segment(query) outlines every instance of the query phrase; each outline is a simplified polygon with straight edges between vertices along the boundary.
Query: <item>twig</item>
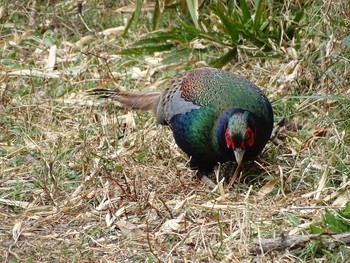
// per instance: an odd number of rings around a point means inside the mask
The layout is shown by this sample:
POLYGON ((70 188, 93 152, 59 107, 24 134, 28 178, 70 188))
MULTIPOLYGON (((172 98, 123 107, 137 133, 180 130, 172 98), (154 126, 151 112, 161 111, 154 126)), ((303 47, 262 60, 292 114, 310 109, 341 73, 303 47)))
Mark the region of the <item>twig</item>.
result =
POLYGON ((162 198, 158 197, 158 198, 164 206, 167 211, 169 214, 171 219, 175 218, 174 217, 174 216, 171 211, 171 209, 170 209, 162 198))
POLYGON ((307 243, 313 240, 317 240, 322 242, 326 246, 333 242, 338 242, 344 244, 350 244, 350 232, 344 233, 331 235, 327 234, 316 234, 293 236, 285 236, 283 235, 277 238, 261 239, 256 239, 253 241, 253 245, 251 249, 250 248, 250 253, 255 254, 265 253, 274 250, 281 250, 289 248, 305 247, 307 243))
POLYGON ((152 206, 151 206, 146 219, 146 236, 147 242, 149 249, 150 253, 159 261, 157 262, 161 262, 160 258, 157 255, 154 251, 152 247, 151 240, 150 241, 150 236, 149 219, 150 215, 152 211, 152 206))

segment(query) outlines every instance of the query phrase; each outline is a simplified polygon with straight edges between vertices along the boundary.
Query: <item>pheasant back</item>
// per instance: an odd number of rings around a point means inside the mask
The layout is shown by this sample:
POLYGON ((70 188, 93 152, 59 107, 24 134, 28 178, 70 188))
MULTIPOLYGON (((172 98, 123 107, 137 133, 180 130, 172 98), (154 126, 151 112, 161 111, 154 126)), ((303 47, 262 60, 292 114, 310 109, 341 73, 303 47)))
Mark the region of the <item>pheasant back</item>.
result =
POLYGON ((157 115, 159 123, 168 123, 173 116, 193 109, 212 105, 216 107, 219 113, 233 107, 244 109, 254 113, 261 118, 268 118, 272 113, 271 105, 266 97, 257 86, 245 79, 229 72, 222 70, 211 68, 206 68, 188 71, 176 77, 168 88, 162 93, 157 111, 157 115))

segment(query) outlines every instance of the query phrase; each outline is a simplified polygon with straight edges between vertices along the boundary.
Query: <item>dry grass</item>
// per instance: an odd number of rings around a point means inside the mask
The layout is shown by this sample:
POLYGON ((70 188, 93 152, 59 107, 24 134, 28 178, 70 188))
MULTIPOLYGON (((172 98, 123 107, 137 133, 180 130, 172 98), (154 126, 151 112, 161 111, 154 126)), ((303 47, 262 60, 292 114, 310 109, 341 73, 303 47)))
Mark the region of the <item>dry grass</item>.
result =
MULTIPOLYGON (((103 102, 95 103, 84 95, 89 88, 138 89, 156 88, 171 75, 182 70, 185 65, 204 65, 193 57, 174 65, 162 65, 161 60, 167 53, 145 58, 120 57, 113 54, 133 40, 118 38, 124 23, 121 17, 130 15, 117 11, 122 5, 113 8, 90 1, 84 1, 85 16, 92 20, 82 21, 75 13, 73 1, 56 2, 54 9, 50 4, 32 2, 25 6, 20 0, 0 5, 1 30, 0 99, 0 257, 3 262, 96 262, 270 262, 285 262, 304 261, 303 254, 290 250, 253 255, 249 253, 254 238, 274 237, 284 234, 295 235, 308 232, 309 225, 320 220, 325 208, 332 209, 344 206, 349 200, 350 153, 349 122, 349 101, 328 96, 349 97, 349 45, 346 51, 339 43, 344 37, 342 29, 335 29, 327 22, 330 15, 350 10, 349 5, 342 1, 342 5, 322 6, 314 27, 305 29, 305 33, 322 28, 325 32, 324 38, 303 39, 305 46, 302 52, 277 60, 260 61, 242 57, 236 65, 225 68, 247 77, 264 89, 273 102, 276 123, 285 118, 289 121, 277 129, 273 140, 256 163, 246 165, 240 183, 222 194, 195 179, 195 172, 188 169, 187 158, 175 144, 169 130, 156 124, 150 113, 130 113, 103 102), (316 49, 319 55, 314 61, 304 58, 301 53, 317 54, 316 49), (115 28, 106 33, 107 28, 115 28)), ((322 255, 315 260, 325 260, 322 255)))

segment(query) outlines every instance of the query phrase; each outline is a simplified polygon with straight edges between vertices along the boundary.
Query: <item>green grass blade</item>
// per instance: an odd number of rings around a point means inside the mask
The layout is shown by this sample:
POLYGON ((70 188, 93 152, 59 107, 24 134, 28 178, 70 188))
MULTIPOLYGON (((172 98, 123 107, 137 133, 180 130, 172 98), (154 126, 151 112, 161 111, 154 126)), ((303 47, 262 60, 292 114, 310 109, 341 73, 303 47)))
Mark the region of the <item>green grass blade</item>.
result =
POLYGON ((137 25, 141 12, 142 7, 143 3, 144 0, 137 0, 136 7, 136 9, 131 17, 128 22, 122 35, 122 37, 125 37, 127 34, 132 24, 135 23, 135 25, 137 25))
POLYGON ((208 31, 210 32, 205 32, 196 28, 191 24, 186 22, 181 23, 185 27, 182 29, 178 29, 180 34, 187 38, 188 39, 187 43, 191 41, 188 40, 191 40, 197 37, 201 39, 205 39, 224 46, 227 46, 227 43, 224 42, 227 41, 228 37, 227 37, 223 34, 220 32, 208 31))
POLYGON ((300 223, 299 219, 294 216, 291 214, 287 212, 284 212, 284 214, 287 218, 289 222, 293 224, 295 226, 301 225, 300 224, 300 223))
POLYGON ((350 202, 348 202, 345 207, 344 210, 340 211, 339 212, 340 215, 346 219, 350 219, 350 202))
POLYGON ((233 21, 230 16, 225 9, 225 7, 221 4, 219 4, 214 7, 211 7, 211 9, 220 19, 222 23, 224 31, 229 35, 233 43, 237 43, 237 42, 239 39, 239 32, 236 30, 242 26, 238 24, 233 21))
POLYGON ((228 52, 219 58, 211 61, 210 60, 209 65, 216 68, 220 68, 232 61, 233 59, 237 57, 237 48, 235 47, 228 52))
POLYGON ((196 27, 198 28, 198 0, 186 0, 187 3, 187 7, 193 22, 196 27))
POLYGON ((227 5, 228 13, 231 14, 232 14, 233 10, 234 10, 235 0, 229 0, 227 5))
POLYGON ((155 0, 155 6, 153 14, 152 25, 152 30, 156 30, 158 28, 159 20, 160 22, 161 12, 159 2, 159 0, 155 0))
POLYGON ((124 55, 136 55, 151 54, 155 52, 159 52, 169 50, 175 46, 174 44, 161 44, 159 45, 147 45, 136 47, 126 48, 118 52, 117 53, 117 54, 124 55))
POLYGON ((323 216, 324 223, 330 231, 334 232, 335 233, 340 233, 349 232, 350 230, 350 225, 349 223, 338 216, 333 214, 329 211, 326 211, 326 212, 323 216))
POLYGON ((242 12, 242 17, 243 23, 247 23, 251 18, 251 14, 247 3, 246 0, 240 0, 239 3, 240 3, 240 7, 242 12))
POLYGON ((193 50, 188 48, 184 48, 182 49, 175 49, 171 52, 170 56, 169 56, 162 60, 162 63, 166 64, 170 64, 175 63, 181 60, 181 59, 185 59, 189 57, 192 51, 193 50))
POLYGON ((259 0, 257 5, 255 15, 254 22, 253 26, 255 31, 258 31, 260 29, 262 21, 263 15, 265 8, 265 0, 259 0))
POLYGON ((304 15, 304 10, 305 10, 304 8, 302 9, 296 13, 293 19, 293 23, 285 30, 287 35, 289 39, 293 39, 291 38, 295 37, 297 31, 300 26, 300 22, 304 15))
POLYGON ((339 101, 350 102, 350 99, 343 97, 335 95, 307 95, 303 96, 289 96, 284 98, 291 99, 315 99, 332 100, 339 101))
POLYGON ((191 38, 188 34, 184 34, 182 35, 178 33, 176 29, 171 32, 158 32, 154 34, 153 33, 150 37, 143 39, 142 39, 134 43, 134 46, 153 45, 164 44, 168 42, 169 40, 181 42, 187 42, 188 39, 192 41, 193 37, 191 38))

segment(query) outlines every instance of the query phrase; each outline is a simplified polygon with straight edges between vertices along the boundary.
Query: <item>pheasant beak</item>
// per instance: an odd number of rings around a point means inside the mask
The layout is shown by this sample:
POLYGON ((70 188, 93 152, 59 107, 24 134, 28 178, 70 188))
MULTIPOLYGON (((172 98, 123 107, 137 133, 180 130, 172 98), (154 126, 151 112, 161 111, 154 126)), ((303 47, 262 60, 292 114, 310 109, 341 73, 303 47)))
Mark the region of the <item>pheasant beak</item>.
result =
POLYGON ((245 151, 246 150, 244 150, 241 148, 237 148, 234 150, 234 154, 236 159, 237 164, 240 166, 242 162, 245 151))
POLYGON ((235 159, 236 157, 237 166, 235 171, 231 178, 229 183, 227 187, 228 190, 233 184, 235 180, 239 174, 240 173, 240 169, 244 154, 245 150, 241 148, 236 148, 234 151, 235 159))

